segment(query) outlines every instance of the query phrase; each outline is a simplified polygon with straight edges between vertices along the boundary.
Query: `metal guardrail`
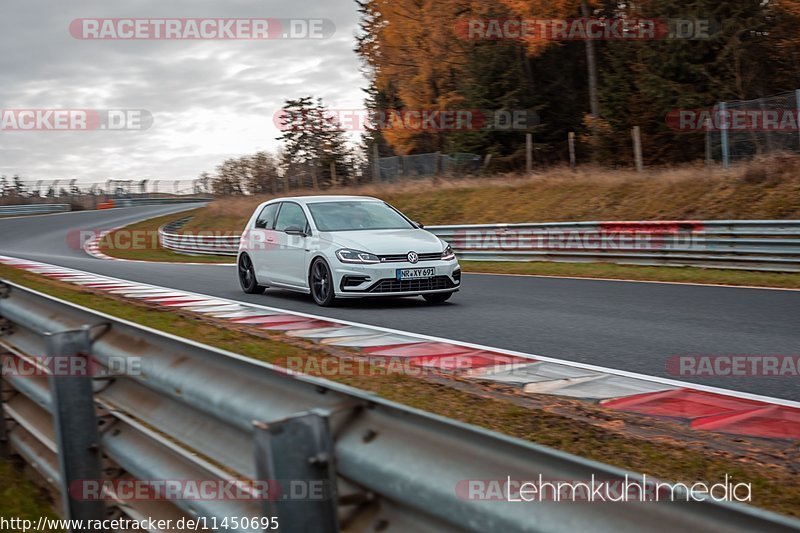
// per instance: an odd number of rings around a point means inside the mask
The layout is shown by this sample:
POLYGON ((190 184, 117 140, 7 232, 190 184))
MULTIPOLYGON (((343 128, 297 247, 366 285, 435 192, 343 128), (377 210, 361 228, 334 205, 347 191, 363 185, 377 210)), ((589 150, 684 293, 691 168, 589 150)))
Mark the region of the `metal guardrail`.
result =
POLYGON ((8 205, 0 206, 0 216, 5 216, 39 214, 45 214, 67 212, 71 210, 71 206, 68 204, 26 204, 24 205, 8 205))
POLYGON ((189 255, 212 255, 235 256, 238 252, 240 237, 239 232, 232 232, 228 235, 220 235, 186 234, 178 233, 179 229, 192 217, 185 217, 166 224, 159 229, 159 244, 165 249, 189 255))
POLYGON ((114 202, 116 207, 128 207, 148 205, 167 205, 178 204, 201 203, 211 202, 214 198, 206 197, 167 197, 161 198, 155 197, 153 198, 129 198, 115 199, 114 202))
POLYGON ((461 259, 492 261, 609 262, 613 263, 658 266, 686 266, 767 271, 800 272, 800 221, 726 220, 722 221, 673 221, 593 222, 530 224, 442 226, 430 228, 432 232, 451 243, 461 259))
MULTIPOLYGON (((789 272, 800 272, 800 221, 730 220, 726 221, 626 222, 568 222, 523 224, 434 226, 425 228, 451 244, 461 259, 483 261, 607 262, 619 264, 683 266, 789 272)), ((162 247, 181 253, 193 254, 236 255, 238 246, 238 234, 218 235, 184 235, 177 230, 189 219, 182 219, 159 229, 159 236, 162 247)))
MULTIPOLYGON (((374 395, 325 380, 287 373, 284 369, 86 309, 12 283, 0 284, 1 349, 4 369, 38 354, 91 360, 110 372, 116 360, 139 360, 140 370, 98 379, 89 376, 19 375, 4 372, 0 437, 61 492, 64 514, 73 519, 96 519, 111 515, 158 519, 204 517, 208 519, 277 517, 281 531, 419 531, 528 531, 532 532, 677 530, 690 531, 797 531, 798 521, 747 506, 713 501, 603 504, 575 504, 553 501, 523 503, 487 498, 467 499, 459 489, 468 480, 586 480, 641 480, 624 471, 393 403, 374 395), (272 499, 252 500, 228 499, 136 499, 105 489, 110 502, 75 499, 76 482, 95 480, 250 480, 324 484, 326 497, 285 499, 281 488, 272 499)), ((241 523, 231 531, 262 531, 241 523)))

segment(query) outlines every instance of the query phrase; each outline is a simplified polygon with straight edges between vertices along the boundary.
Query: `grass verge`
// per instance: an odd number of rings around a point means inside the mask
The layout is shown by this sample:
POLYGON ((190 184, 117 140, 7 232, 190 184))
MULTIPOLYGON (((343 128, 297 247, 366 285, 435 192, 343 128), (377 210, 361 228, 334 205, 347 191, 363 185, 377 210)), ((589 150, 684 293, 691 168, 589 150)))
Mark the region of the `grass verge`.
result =
MULTIPOLYGON (((796 465, 800 456, 796 444, 759 441, 682 430, 682 425, 608 411, 584 402, 527 395, 524 400, 491 388, 455 380, 432 380, 403 375, 382 375, 378 372, 373 375, 339 375, 329 378, 379 395, 393 401, 619 467, 667 480, 694 482, 700 480, 719 481, 727 474, 739 482, 752 483, 754 505, 790 515, 800 516, 800 487, 796 481, 796 465), (660 437, 635 431, 636 424, 686 432, 679 438, 666 434, 660 437)), ((0 276, 59 298, 141 324, 260 360, 280 364, 288 357, 313 358, 330 356, 330 348, 258 330, 250 330, 183 312, 168 312, 141 302, 135 302, 71 285, 6 266, 0 266, 0 276)))
MULTIPOLYGON (((9 460, 0 459, 0 517, 7 519, 18 518, 22 520, 29 520, 36 523, 40 516, 57 519, 47 495, 38 487, 26 478, 21 470, 9 460)), ((62 531, 46 529, 42 531, 62 531)))
MULTIPOLYGON (((579 221, 765 219, 800 219, 800 157, 786 156, 736 165, 727 172, 691 165, 669 169, 653 169, 641 174, 630 170, 586 167, 573 171, 568 168, 552 168, 532 176, 511 175, 464 179, 415 179, 395 184, 354 186, 320 191, 304 190, 290 191, 292 195, 317 194, 353 194, 377 196, 392 204, 413 219, 426 225, 516 223, 579 221)), ((243 228, 256 206, 271 196, 228 197, 218 198, 186 225, 187 230, 218 230, 243 228)))
POLYGON ((198 215, 203 209, 198 209, 176 214, 171 214, 139 222, 111 232, 102 239, 99 244, 100 251, 108 256, 120 259, 133 260, 184 263, 234 263, 236 258, 221 256, 197 255, 180 254, 160 247, 158 237, 158 230, 162 225, 180 218, 198 215))
POLYGON ((722 269, 708 269, 688 267, 659 267, 620 265, 605 263, 594 263, 514 262, 493 262, 461 261, 462 268, 465 272, 478 273, 570 277, 691 283, 780 288, 800 288, 800 274, 793 273, 761 272, 722 269))

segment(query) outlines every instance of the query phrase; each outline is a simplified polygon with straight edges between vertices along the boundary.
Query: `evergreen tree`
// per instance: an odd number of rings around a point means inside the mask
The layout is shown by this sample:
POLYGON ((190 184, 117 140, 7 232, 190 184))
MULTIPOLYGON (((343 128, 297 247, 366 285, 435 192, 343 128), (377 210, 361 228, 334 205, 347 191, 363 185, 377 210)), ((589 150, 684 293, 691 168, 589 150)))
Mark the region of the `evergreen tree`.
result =
POLYGON ((354 178, 353 162, 351 150, 347 145, 345 134, 338 121, 323 104, 321 99, 314 100, 310 95, 293 100, 287 100, 282 109, 282 134, 278 139, 282 141, 284 148, 282 166, 295 183, 301 186, 310 187, 315 183, 320 187, 325 187, 352 182, 354 178), (334 173, 337 183, 333 183, 334 173))

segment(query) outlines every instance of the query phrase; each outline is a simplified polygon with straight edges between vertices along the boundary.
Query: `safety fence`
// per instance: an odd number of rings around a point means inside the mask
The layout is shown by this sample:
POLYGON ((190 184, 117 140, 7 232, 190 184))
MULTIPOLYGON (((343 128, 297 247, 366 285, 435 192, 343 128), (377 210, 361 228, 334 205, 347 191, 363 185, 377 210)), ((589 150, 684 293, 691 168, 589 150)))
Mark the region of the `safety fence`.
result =
POLYGON ((444 154, 438 153, 433 153, 406 155, 378 158, 378 177, 381 182, 396 182, 403 179, 423 178, 449 172, 455 172, 468 173, 480 170, 482 163, 482 157, 476 154, 464 153, 444 154))
MULTIPOLYGON (((800 272, 800 221, 782 220, 728 220, 721 221, 566 222, 523 224, 431 226, 426 229, 450 243, 461 259, 479 261, 608 262, 618 264, 685 266, 789 272, 800 272)), ((180 234, 179 229, 185 219, 159 229, 160 241, 163 248, 191 254, 236 255, 238 246, 238 234, 229 232, 223 235, 205 234, 180 234)))
POLYGON ((718 103, 709 115, 707 156, 721 162, 725 168, 734 162, 776 152, 795 153, 800 152, 800 129, 797 124, 800 119, 800 89, 772 96, 746 101, 731 101, 718 103))
POLYGON ((616 504, 573 504, 556 499, 526 504, 478 487, 515 480, 646 482, 641 476, 393 403, 371 394, 197 343, 90 310, 11 283, 0 284, 0 348, 4 369, 34 368, 37 372, 4 372, 0 436, 12 451, 33 466, 61 496, 63 515, 76 520, 101 520, 110 516, 160 520, 198 520, 221 531, 267 531, 276 523, 280 531, 421 531, 514 531, 561 532, 580 530, 624 532, 646 529, 679 531, 796 531, 797 521, 744 505, 705 500, 687 503, 678 487, 676 501, 645 502, 636 497, 616 504), (92 372, 62 372, 60 359, 71 361, 67 368, 91 368, 92 372), (130 486, 162 487, 154 492, 130 491, 130 486), (193 482, 204 488, 190 497, 186 487, 193 482), (234 486, 221 492, 213 487, 234 486))
POLYGON ((201 180, 163 180, 157 179, 127 180, 111 179, 101 182, 83 182, 76 179, 37 180, 23 180, 16 177, 9 181, 0 179, 0 198, 11 197, 33 201, 48 198, 76 198, 84 196, 102 196, 110 198, 143 198, 165 196, 203 195, 212 193, 209 185, 201 180))
POLYGON ((6 205, 0 206, 0 216, 26 215, 35 214, 45 214, 67 212, 71 210, 71 206, 68 204, 32 204, 30 205, 6 205))

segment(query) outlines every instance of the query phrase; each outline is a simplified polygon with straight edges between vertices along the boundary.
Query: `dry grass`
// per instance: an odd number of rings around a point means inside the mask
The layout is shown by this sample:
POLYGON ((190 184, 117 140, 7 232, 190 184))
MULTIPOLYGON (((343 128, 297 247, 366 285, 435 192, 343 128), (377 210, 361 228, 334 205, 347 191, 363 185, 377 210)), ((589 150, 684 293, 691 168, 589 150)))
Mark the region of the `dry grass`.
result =
MULTIPOLYGON (((736 166, 727 172, 717 168, 707 169, 698 164, 674 169, 659 169, 640 174, 630 170, 615 170, 585 167, 574 172, 567 168, 554 168, 532 176, 508 175, 481 178, 422 180, 384 186, 368 185, 316 192, 303 189, 295 194, 355 194, 376 196, 388 201, 414 219, 429 225, 438 224, 602 220, 752 219, 785 219, 800 218, 800 157, 781 156, 736 166)), ((190 229, 240 230, 257 204, 271 198, 267 196, 223 198, 214 202, 186 226, 190 229)))

